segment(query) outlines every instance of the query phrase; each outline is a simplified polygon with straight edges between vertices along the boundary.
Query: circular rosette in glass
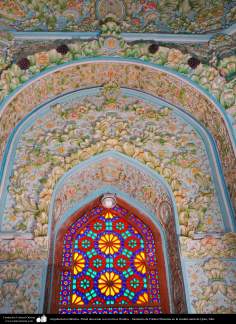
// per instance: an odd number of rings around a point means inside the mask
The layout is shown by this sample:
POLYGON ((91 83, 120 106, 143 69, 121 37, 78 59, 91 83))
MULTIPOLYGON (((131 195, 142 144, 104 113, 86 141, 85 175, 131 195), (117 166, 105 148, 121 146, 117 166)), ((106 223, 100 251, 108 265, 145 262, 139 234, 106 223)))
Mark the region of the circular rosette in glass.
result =
POLYGON ((113 296, 117 295, 120 291, 122 287, 122 281, 119 275, 113 272, 106 272, 106 273, 101 275, 98 281, 98 288, 100 289, 101 293, 105 295, 106 296, 113 296))
POLYGON ((107 234, 105 234, 105 235, 101 237, 98 243, 99 249, 105 254, 112 254, 112 255, 119 251, 120 247, 120 243, 121 243, 119 238, 115 235, 111 233, 107 234))

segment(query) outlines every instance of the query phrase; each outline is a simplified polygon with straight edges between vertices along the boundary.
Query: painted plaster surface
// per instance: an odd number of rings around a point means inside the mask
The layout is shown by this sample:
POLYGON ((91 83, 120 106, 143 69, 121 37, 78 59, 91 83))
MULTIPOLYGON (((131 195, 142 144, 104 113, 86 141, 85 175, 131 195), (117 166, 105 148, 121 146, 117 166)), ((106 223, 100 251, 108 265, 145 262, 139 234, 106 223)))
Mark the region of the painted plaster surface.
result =
MULTIPOLYGON (((103 85, 100 93, 92 91, 87 96, 75 95, 51 104, 34 117, 18 138, 15 151, 6 165, 10 174, 6 175, 0 207, 2 219, 0 237, 0 313, 41 313, 44 296, 43 290, 45 279, 43 261, 47 261, 56 223, 63 220, 78 203, 95 191, 107 186, 113 186, 143 206, 160 221, 165 232, 170 268, 170 283, 174 305, 179 313, 184 311, 182 271, 178 255, 180 246, 186 293, 190 313, 235 313, 236 289, 235 279, 236 233, 227 233, 224 226, 225 214, 220 203, 212 173, 212 166, 201 138, 191 125, 173 110, 163 105, 156 105, 121 91, 120 86, 136 89, 158 96, 179 106, 192 115, 206 127, 215 138, 232 200, 236 202, 236 189, 235 184, 236 168, 235 157, 227 127, 222 116, 210 100, 185 81, 167 72, 129 62, 101 62, 97 61, 68 67, 45 76, 28 85, 7 104, 1 117, 0 128, 0 146, 1 156, 5 149, 6 141, 19 122, 40 104, 59 95, 75 90, 103 85), (176 230, 171 199, 162 183, 146 170, 144 165, 164 178, 172 190, 177 209, 180 237, 176 237, 176 230), (68 171, 73 171, 59 187, 60 180, 68 171), (52 193, 58 187, 52 202, 52 193), (52 216, 49 209, 51 203, 52 216), (52 221, 49 226, 49 216, 52 221)), ((85 1, 51 1, 50 6, 44 1, 6 1, 0 4, 1 25, 5 24, 4 29, 29 30, 79 30, 96 30, 99 21, 108 16, 119 23, 109 22, 102 25, 99 39, 86 42, 78 41, 68 45, 68 54, 60 54, 55 49, 28 55, 29 67, 22 71, 8 55, 0 55, 0 70, 6 69, 1 73, 0 90, 0 99, 4 101, 16 89, 45 69, 78 60, 84 57, 115 56, 140 59, 140 63, 147 61, 169 68, 201 85, 217 99, 234 119, 236 102, 235 81, 236 65, 235 56, 219 58, 219 47, 233 47, 233 37, 221 34, 214 35, 207 45, 212 57, 209 65, 201 64, 195 69, 187 65, 190 55, 173 48, 160 45, 156 53, 150 53, 149 44, 141 42, 137 44, 127 43, 121 38, 121 31, 150 31, 200 33, 227 27, 235 21, 235 6, 234 1, 170 1, 164 1, 125 1, 108 1, 85 1)), ((14 42, 10 33, 0 32, 0 36, 7 36, 6 43, 14 42)))
MULTIPOLYGON (((48 223, 49 207, 53 190, 61 177, 75 166, 97 154, 108 151, 118 151, 143 163, 163 176, 172 188, 177 206, 181 231, 181 255, 190 258, 215 257, 220 249, 222 258, 235 256, 235 234, 224 234, 222 217, 211 176, 209 163, 203 142, 191 125, 187 123, 171 109, 164 106, 155 106, 142 99, 123 94, 117 84, 108 83, 97 94, 84 96, 78 95, 69 96, 58 103, 51 103, 37 118, 33 118, 31 124, 24 130, 18 143, 7 195, 0 243, 2 260, 47 260, 49 247, 48 232, 48 223), (196 232, 201 232, 204 238, 197 240, 193 238, 196 232), (218 237, 211 236, 207 232, 218 232, 218 237), (14 233, 13 238, 8 232, 14 233)), ((173 274, 174 297, 176 301, 182 288, 176 249, 178 244, 173 235, 175 227, 169 199, 159 183, 154 181, 144 172, 119 159, 111 158, 89 164, 67 179, 56 195, 54 212, 55 220, 63 215, 78 201, 89 195, 94 190, 104 185, 114 185, 148 207, 160 220, 166 230, 171 269, 176 269, 173 274), (164 200, 168 205, 163 210, 161 204, 164 200)), ((221 297, 218 286, 211 285, 213 299, 204 300, 209 284, 204 273, 204 261, 199 261, 198 267, 187 268, 187 277, 191 285, 191 297, 189 302, 193 312, 234 311, 230 289, 231 279, 228 279, 224 292, 227 297, 221 297), (202 275, 195 292, 194 274, 197 270, 202 275)), ((27 291, 31 291, 33 282, 28 276, 34 269, 29 268, 17 285, 15 297, 18 302, 17 295, 24 296, 25 304, 19 304, 15 310, 16 313, 29 313, 38 312, 40 286, 35 285, 35 297, 32 302, 27 291), (27 281, 26 290, 22 290, 21 285, 27 281)), ((9 298, 13 298, 13 289, 10 285, 9 298)), ((4 313, 8 310, 7 305, 2 305, 4 313)), ((9 267, 14 270, 15 263, 10 263, 9 267)), ((222 280, 229 274, 223 271, 222 280)), ((5 294, 4 283, 0 290, 5 294)), ((226 265, 234 271, 232 265, 226 265)), ((40 272, 37 278, 43 278, 40 272)))
MULTIPOLYGON (((53 187, 57 179, 68 170, 80 162, 94 155, 111 149, 124 153, 145 163, 151 168, 160 172, 167 180, 175 193, 176 201, 180 214, 183 232, 207 231, 220 232, 224 230, 221 213, 212 181, 209 163, 203 143, 191 126, 187 125, 169 109, 164 107, 156 110, 149 104, 139 99, 122 96, 114 103, 106 92, 105 96, 88 97, 58 104, 51 106, 49 112, 42 117, 37 119, 34 125, 23 134, 17 148, 14 167, 11 177, 6 209, 3 216, 2 229, 6 231, 13 231, 33 232, 38 236, 45 236, 47 232, 47 211, 53 187)), ((93 188, 100 187, 104 183, 109 183, 109 178, 105 178, 106 163, 102 166, 97 165, 81 172, 80 182, 71 180, 71 192, 68 187, 62 196, 67 197, 74 196, 75 201, 88 194, 93 188)), ((149 179, 144 180, 140 174, 131 173, 129 169, 117 173, 116 185, 140 200, 145 201, 149 208, 156 202, 147 201, 147 195, 154 200, 155 189, 148 187, 149 179), (143 183, 140 197, 135 193, 140 184, 143 183)), ((67 202, 62 198, 64 207, 63 213, 68 206, 67 202)), ((122 169, 118 164, 113 169, 122 169)))
POLYGON ((235 302, 236 298, 236 276, 235 259, 224 261, 218 258, 212 258, 211 260, 186 262, 186 266, 189 279, 189 283, 192 309, 194 313, 213 314, 227 314, 236 312, 236 306, 235 302))
POLYGON ((161 204, 164 201, 171 205, 171 201, 160 183, 156 179, 156 181, 149 177, 141 171, 118 159, 113 157, 107 157, 100 162, 94 163, 86 168, 83 169, 74 175, 69 177, 55 198, 56 204, 53 209, 54 211, 53 224, 60 220, 60 218, 78 202, 84 199, 92 192, 106 185, 112 185, 119 190, 128 194, 144 205, 148 209, 152 208, 152 212, 160 217, 158 212, 161 204), (148 203, 152 200, 152 206, 148 203))
POLYGON ((186 0, 182 1, 168 0, 147 0, 143 1, 131 0, 108 0, 82 0, 84 1, 72 0, 68 1, 64 0, 59 1, 55 0, 46 1, 42 0, 40 2, 27 0, 16 1, 10 0, 3 0, 0 5, 1 21, 3 28, 28 31, 28 30, 37 31, 90 31, 95 30, 100 20, 108 16, 111 16, 120 21, 124 30, 139 32, 147 32, 200 33, 225 28, 235 22, 235 1, 218 0, 212 1, 192 1, 186 0))
POLYGON ((181 250, 184 257, 191 258, 219 257, 230 258, 236 258, 236 233, 226 233, 222 235, 208 235, 204 237, 198 239, 194 239, 187 237, 183 237, 185 236, 180 237, 181 250))
POLYGON ((41 280, 44 266, 39 263, 12 262, 2 263, 0 262, 0 313, 2 314, 6 313, 11 314, 33 314, 39 312, 40 294, 42 284, 41 280))
MULTIPOLYGON (((38 73, 49 67, 80 59, 87 56, 91 57, 104 56, 116 56, 132 58, 138 58, 144 61, 148 61, 159 65, 168 67, 183 75, 187 76, 195 82, 199 84, 212 94, 222 105, 226 109, 233 107, 236 103, 235 89, 236 57, 233 53, 223 58, 219 58, 218 47, 223 44, 226 47, 234 48, 235 46, 231 41, 229 36, 220 34, 214 37, 209 43, 209 50, 214 53, 209 63, 201 63, 196 68, 192 68, 188 65, 188 61, 191 57, 190 54, 175 48, 171 48, 167 45, 159 47, 156 53, 150 53, 149 48, 150 44, 140 41, 137 44, 129 43, 122 38, 120 28, 116 23, 109 22, 101 27, 99 39, 86 41, 78 41, 68 44, 68 53, 64 54, 58 53, 55 48, 48 51, 38 52, 32 55, 28 55, 29 64, 29 68, 25 70, 21 70, 17 64, 9 56, 0 55, 0 70, 4 70, 1 75, 0 84, 0 99, 2 99, 7 95, 38 73)), ((9 42, 8 38, 13 36, 2 34, 5 35, 4 42, 9 42)))
POLYGON ((95 86, 114 80, 120 85, 130 88, 136 89, 140 89, 160 97, 182 107, 205 125, 211 132, 215 138, 220 155, 225 176, 233 203, 235 203, 235 197, 236 191, 234 178, 236 170, 235 156, 224 120, 220 115, 213 103, 203 95, 199 93, 196 89, 173 76, 146 66, 142 66, 135 64, 115 63, 107 61, 106 63, 100 62, 72 66, 48 75, 34 82, 26 88, 21 91, 7 106, 5 112, 2 116, 1 121, 1 126, 2 142, 1 151, 3 152, 5 143, 10 131, 16 124, 20 120, 37 105, 55 96, 73 89, 95 86), (32 93, 36 94, 32 99, 32 93))

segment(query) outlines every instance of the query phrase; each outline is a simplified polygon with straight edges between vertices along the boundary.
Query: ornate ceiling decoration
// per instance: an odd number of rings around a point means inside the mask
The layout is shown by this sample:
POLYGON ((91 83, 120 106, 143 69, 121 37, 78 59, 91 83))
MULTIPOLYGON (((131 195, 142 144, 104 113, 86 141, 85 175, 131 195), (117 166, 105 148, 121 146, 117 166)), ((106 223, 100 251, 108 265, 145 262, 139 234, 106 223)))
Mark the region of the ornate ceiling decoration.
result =
POLYGON ((21 31, 96 31, 100 21, 110 16, 121 22, 122 31, 137 32, 153 32, 176 33, 204 33, 212 31, 221 30, 230 26, 235 22, 236 16, 236 1, 222 0, 177 0, 142 0, 138 1, 134 0, 128 0, 124 1, 120 0, 58 0, 43 0, 39 1, 31 0, 5 0, 0 2, 0 11, 1 17, 0 22, 2 29, 21 31))
MULTIPOLYGON (((55 219, 55 228, 60 225, 64 218, 75 206, 75 202, 84 200, 98 190, 112 187, 140 204, 159 220, 167 233, 168 255, 176 255, 176 248, 179 244, 185 270, 186 295, 189 301, 188 313, 236 313, 235 248, 236 236, 230 221, 233 213, 224 185, 215 170, 223 171, 232 202, 236 209, 235 160, 234 131, 226 117, 226 110, 235 120, 233 126, 236 130, 236 70, 235 41, 236 0, 74 0, 0 0, 0 108, 1 112, 0 133, 0 155, 4 154, 2 166, 2 199, 0 205, 1 226, 0 237, 0 313, 42 313, 43 308, 46 264, 49 250, 49 219, 55 219), (170 217, 171 203, 153 174, 159 174, 168 184, 174 196, 180 241, 173 240, 174 218, 170 217), (214 148, 203 128, 198 132, 201 122, 215 140, 223 170, 215 166, 218 160, 210 161, 216 156, 209 150, 214 148), (85 96, 71 100, 83 89, 90 92, 85 96), (165 101, 157 104, 151 102, 151 95, 165 101), (197 126, 185 118, 189 114, 196 118, 197 126), (92 93, 91 87, 101 87, 98 93, 92 93), (45 106, 46 102, 66 94, 65 99, 58 98, 45 106), (181 107, 185 113, 180 114, 173 106, 181 107), (129 95, 123 93, 124 88, 129 88, 129 95), (62 182, 65 174, 70 182, 62 182), (217 191, 220 183, 222 195, 217 191), (34 37, 41 34, 44 40, 34 37), (172 37, 169 43, 168 34, 172 37)), ((182 296, 177 290, 176 297, 182 296)))

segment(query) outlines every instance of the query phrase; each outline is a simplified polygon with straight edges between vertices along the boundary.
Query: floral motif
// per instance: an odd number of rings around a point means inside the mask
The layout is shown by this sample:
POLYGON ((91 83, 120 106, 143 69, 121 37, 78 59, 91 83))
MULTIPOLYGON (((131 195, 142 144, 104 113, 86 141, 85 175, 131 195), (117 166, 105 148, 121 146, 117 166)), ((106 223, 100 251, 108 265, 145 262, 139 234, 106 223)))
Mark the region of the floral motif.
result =
POLYGON ((102 271, 105 267, 106 259, 101 255, 95 255, 97 256, 93 256, 90 260, 90 266, 92 270, 93 268, 93 270, 98 272, 102 271))
POLYGON ((142 252, 137 255, 136 256, 134 260, 134 264, 137 270, 143 274, 147 273, 146 272, 146 267, 145 254, 142 252))
POLYGON ((132 237, 131 238, 127 238, 125 241, 125 247, 129 250, 133 251, 137 251, 140 247, 140 243, 136 238, 132 237))
POLYGON ((114 254, 119 251, 120 247, 120 241, 118 237, 116 235, 112 234, 105 234, 105 235, 101 237, 98 244, 101 251, 106 254, 114 254))
MULTIPOLYGON (((18 152, 17 158, 18 162, 11 180, 10 188, 16 188, 19 181, 23 184, 24 196, 10 189, 11 205, 4 213, 3 227, 7 222, 10 227, 16 226, 20 230, 26 230, 30 217, 35 214, 38 223, 34 228, 35 236, 43 238, 47 232, 47 210, 54 185, 65 172, 81 161, 87 159, 95 154, 114 149, 140 161, 164 176, 173 189, 179 212, 181 229, 184 236, 192 235, 196 229, 205 231, 207 229, 217 230, 221 229, 219 207, 217 203, 212 182, 209 176, 210 171, 206 160, 203 164, 199 158, 205 154, 202 144, 191 128, 178 119, 173 112, 164 107, 154 110, 152 106, 141 100, 125 99, 121 96, 117 102, 119 109, 113 117, 104 117, 102 110, 93 114, 93 127, 90 122, 91 110, 96 110, 91 102, 84 100, 76 106, 72 103, 72 109, 83 110, 83 120, 77 122, 78 126, 66 118, 71 108, 71 104, 62 106, 57 104, 53 108, 45 123, 49 124, 53 120, 56 131, 52 133, 45 130, 46 142, 41 136, 40 145, 36 144, 33 150, 26 152, 22 145, 18 152), (66 148, 65 153, 57 153, 56 149, 62 141, 69 144, 63 144, 66 148), (37 190, 41 191, 36 202, 29 198, 29 191, 33 191, 37 197, 37 190), (137 130, 137 141, 133 142, 129 129, 137 130), (190 185, 187 192, 183 185, 183 180, 190 185), (146 109, 145 117, 139 114, 140 109, 146 109), (170 136, 176 138, 176 143, 170 144, 170 136), (173 133, 166 133, 167 122, 173 133), (177 121, 182 130, 181 134, 178 134, 177 121), (126 143, 120 144, 122 137, 126 137, 126 143), (61 165, 61 161, 65 157, 66 165, 61 165), (149 121, 158 126, 156 131, 149 121), (86 123, 86 128, 80 128, 81 123, 86 123), (184 152, 178 148, 185 146, 184 152), (64 125, 61 132, 59 125, 64 125), (28 160, 23 159, 28 153, 28 160), (191 208, 187 207, 191 200, 191 208), (81 148, 78 152, 78 142, 81 148), (140 147, 145 147, 145 153, 140 147), (44 177, 50 171, 50 176, 44 177), (32 176, 36 180, 32 183, 32 176), (211 220, 214 213, 214 222, 211 220), (20 216, 21 223, 17 222, 20 216), (36 163, 36 168, 31 165, 36 163), (12 215, 18 215, 13 219, 12 215), (154 140, 155 146, 151 145, 154 140), (7 221, 11 218, 11 223, 7 221), (78 140, 78 131, 80 135, 78 140), (86 129, 85 133, 82 129, 86 129), (38 178, 34 175, 38 174, 38 178)), ((60 201, 60 211, 57 218, 71 206, 94 188, 102 183, 113 183, 123 190, 127 188, 132 196, 153 208, 154 214, 159 214, 157 201, 164 198, 164 192, 157 194, 155 188, 160 186, 139 172, 123 165, 115 160, 108 163, 95 164, 86 169, 75 178, 70 180, 72 185, 65 187, 57 198, 57 205, 60 201), (132 189, 134 180, 140 182, 140 188, 139 193, 132 189), (77 186, 75 182, 87 184, 82 188, 77 186), (124 178, 131 184, 124 187, 124 178), (142 183, 138 179, 142 177, 142 183)), ((42 124, 38 124, 25 138, 24 142, 27 148, 32 139, 42 135, 42 124)), ((104 97, 97 97, 101 101, 104 97)), ((108 214, 104 217, 113 217, 108 214)), ((86 248, 81 245, 82 249, 86 248)))
POLYGON ((0 312, 3 314, 10 312, 13 314, 19 313, 30 314, 34 314, 39 312, 40 291, 42 286, 41 278, 44 271, 43 266, 38 262, 34 263, 30 262, 10 262, 6 263, 0 264, 1 282, 0 291, 0 295, 2 298, 0 301, 0 312))
POLYGON ((92 249, 93 245, 93 241, 92 238, 85 236, 87 237, 84 237, 80 239, 78 245, 79 243, 80 250, 84 251, 85 252, 86 252, 92 249))
POLYGON ((85 265, 85 261, 84 257, 80 254, 76 252, 74 255, 73 259, 74 261, 74 274, 76 275, 81 272, 82 272, 83 268, 84 270, 85 265))
POLYGON ((234 2, 229 2, 225 0, 207 1, 209 2, 195 1, 182 1, 166 0, 162 1, 152 0, 141 0, 143 1, 131 0, 122 1, 84 0, 79 1, 75 0, 66 1, 62 0, 59 2, 55 0, 50 0, 50 9, 47 5, 47 1, 43 0, 38 3, 32 1, 22 0, 20 4, 12 0, 6 0, 2 6, 0 3, 0 10, 4 24, 9 28, 22 31, 26 30, 37 31, 94 31, 97 27, 100 21, 108 17, 120 21, 120 28, 125 31, 136 32, 157 32, 188 33, 200 33, 223 29, 234 22, 235 15, 234 2))
MULTIPOLYGON (((175 95, 172 99, 174 100, 174 103, 184 105, 191 112, 198 114, 198 118, 205 118, 205 110, 206 112, 210 106, 214 111, 214 107, 209 102, 208 108, 205 107, 206 103, 204 98, 201 98, 197 92, 187 85, 185 88, 179 87, 178 81, 174 78, 170 77, 165 75, 165 77, 163 80, 161 90, 156 82, 154 86, 153 81, 148 82, 150 88, 155 88, 156 94, 162 97, 166 95, 165 91, 169 92, 168 93, 168 97, 170 95, 170 91, 164 90, 167 87, 169 90, 169 82, 176 84, 172 89, 175 95), (187 96, 190 90, 194 95, 196 100, 191 100, 191 96, 187 96), (198 106, 202 109, 196 109, 195 105, 196 101, 198 102, 198 106)), ((223 166, 224 172, 226 176, 230 173, 226 170, 230 170, 231 174, 234 172, 234 162, 233 154, 231 158, 228 157, 233 153, 231 145, 227 145, 230 143, 230 139, 227 134, 227 130, 224 128, 223 121, 219 120, 213 123, 207 119, 204 121, 211 130, 217 137, 217 141, 221 157, 224 161, 223 166), (219 127, 215 126, 221 124, 222 126, 219 133, 219 127), (224 141, 220 140, 220 137, 225 139, 224 141), (217 132, 215 131, 217 127, 217 132)), ((13 116, 15 111, 16 112, 20 109, 16 108, 23 105, 30 110, 42 100, 41 93, 42 92, 43 100, 46 100, 48 95, 47 92, 47 84, 57 84, 57 88, 61 84, 59 80, 61 78, 64 80, 68 78, 66 69, 59 73, 57 77, 55 76, 48 75, 48 80, 46 83, 41 80, 40 87, 37 86, 38 91, 40 99, 39 98, 35 98, 29 103, 24 102, 28 96, 32 91, 32 89, 27 89, 23 90, 21 94, 8 106, 10 110, 13 109, 9 114, 9 115, 13 116), (31 91, 28 95, 24 91, 31 91), (24 99, 19 97, 23 95, 24 99)), ((109 68, 110 73, 104 73, 104 79, 107 78, 109 79, 114 77, 115 73, 117 81, 122 78, 121 67, 123 65, 119 65, 119 69, 118 71, 115 64, 111 69, 109 68), (110 75, 112 71, 112 76, 110 75)), ((135 76, 134 72, 139 74, 138 69, 136 69, 128 78, 130 85, 126 86, 131 87, 139 88, 141 86, 137 84, 136 85, 138 78, 137 74, 133 80, 131 75, 135 76)), ((6 134, 3 136, 8 136, 7 130, 9 125, 9 119, 5 121, 3 115, 1 123, 2 127, 1 134, 6 134)), ((216 83, 217 88, 222 89, 222 85, 219 78, 218 78, 214 68, 210 69, 212 76, 209 78, 217 78, 216 83)), ((86 82, 80 85, 85 87, 89 80, 82 78, 81 81, 78 75, 78 82, 86 82)), ((202 70, 202 65, 199 65, 194 71, 195 74, 202 70)), ((155 119, 155 112, 149 112, 149 118, 155 119)), ((16 70, 16 74, 25 73, 16 67, 12 70, 16 70)), ((234 188, 232 183, 230 191, 232 198, 234 195, 234 188)), ((66 91, 64 90, 65 84, 64 82, 61 89, 58 88, 56 92, 66 91)), ((101 75, 100 71, 103 67, 96 67, 96 73, 101 75)), ((39 233, 45 233, 45 228, 40 227, 38 230, 39 233)), ((232 94, 226 93, 227 103, 230 99, 232 94)), ((158 56, 164 51, 161 47, 158 51, 158 56)), ((87 75, 91 75, 91 67, 87 67, 89 71, 88 71, 87 75)), ((65 150, 65 145, 58 145, 61 149, 65 150)), ((230 184, 232 181, 232 177, 226 179, 230 184)), ((151 74, 149 72, 149 77, 145 76, 145 80, 150 77, 151 74)), ((20 120, 24 113, 21 111, 21 117, 19 116, 20 120)), ((15 127, 12 124, 10 128, 15 127)), ((206 73, 207 77, 210 73, 206 73)), ((154 78, 151 80, 155 80, 158 78, 154 78)), ((66 87, 70 85, 66 83, 66 87)), ((94 104, 90 106, 94 108, 94 104)), ((79 113, 78 118, 81 117, 79 113)), ((38 157, 38 164, 40 159, 38 157)), ((114 142, 113 138, 111 142, 114 142)), ((68 153, 66 150, 64 153, 68 153)), ((206 84, 210 82, 207 81, 206 84)), ((230 85, 233 87, 233 84, 230 85)), ((149 91, 148 89, 145 90, 149 91)), ((66 114, 65 117, 61 116, 66 118, 66 114)), ((231 200, 235 201, 234 199, 231 200)), ((3 75, 4 78, 4 72, 3 75)))
POLYGON ((143 278, 140 276, 136 274, 135 274, 131 276, 130 276, 127 281, 127 287, 128 287, 130 291, 135 292, 135 293, 140 291, 141 290, 142 290, 144 284, 143 282, 143 278))
POLYGON ((96 221, 93 225, 93 230, 98 233, 100 233, 104 232, 105 228, 105 223, 102 221, 96 221))
MULTIPOLYGON (((75 313, 89 313, 92 308, 94 312, 99 309, 99 305, 103 305, 102 313, 107 311, 112 305, 129 305, 128 313, 137 307, 137 301, 140 295, 147 293, 151 302, 150 307, 154 311, 161 312, 161 305, 159 295, 159 286, 157 264, 157 259, 156 254, 151 253, 155 246, 151 229, 134 215, 129 213, 126 209, 117 204, 112 210, 113 218, 105 218, 104 213, 105 209, 99 205, 91 210, 87 210, 86 214, 82 215, 69 227, 64 235, 63 255, 60 258, 62 268, 66 267, 69 271, 61 271, 60 276, 60 291, 55 290, 53 293, 53 299, 60 295, 59 304, 59 313, 68 313, 72 308, 75 313), (99 245, 101 235, 94 230, 93 225, 102 221, 105 221, 106 232, 120 237, 120 248, 115 254, 102 254, 99 245), (139 254, 148 254, 152 270, 148 271, 149 264, 145 273, 140 273, 135 266, 135 262, 136 254, 126 249, 124 243, 126 237, 136 237, 140 242, 139 254), (70 262, 74 254, 80 252, 78 242, 87 237, 93 238, 93 249, 81 253, 83 257, 87 261, 81 272, 77 273, 73 272, 74 264, 70 262), (114 225, 119 223, 126 224, 126 231, 121 234, 117 232, 114 225), (82 307, 75 306, 72 302, 77 296, 81 296, 82 300, 79 297, 78 302, 83 302, 82 307), (83 231, 79 230, 83 224, 83 231)), ((140 303, 139 311, 147 311, 146 305, 143 307, 140 303)), ((118 313, 126 313, 127 309, 122 308, 118 313)), ((160 267, 162 266, 160 257, 159 262, 160 267)))
POLYGON ((124 255, 119 256, 115 257, 114 262, 115 267, 119 270, 122 271, 126 270, 130 267, 130 263, 129 258, 124 255))
MULTIPOLYGON (((209 171, 205 165, 199 167, 194 160, 200 150, 187 156, 167 156, 166 150, 159 146, 159 154, 147 149, 143 153, 137 144, 129 140, 122 145, 122 140, 111 137, 107 125, 114 123, 114 119, 98 121, 88 112, 96 106, 80 105, 68 114, 59 105, 58 112, 62 111, 61 119, 65 121, 78 121, 82 118, 86 119, 90 116, 94 123, 99 144, 89 146, 93 141, 88 134, 82 134, 77 142, 73 142, 78 136, 72 136, 76 129, 64 127, 65 134, 47 132, 47 144, 60 140, 68 141, 72 147, 74 143, 82 149, 78 152, 68 151, 68 145, 57 146, 55 154, 46 149, 46 141, 38 146, 31 145, 32 151, 29 150, 24 159, 24 151, 20 151, 20 160, 26 162, 22 165, 18 164, 13 173, 10 191, 11 198, 7 203, 17 203, 16 210, 9 205, 8 224, 16 224, 18 232, 34 231, 35 240, 1 240, 0 254, 2 259, 32 258, 47 259, 48 246, 46 237, 48 228, 47 211, 54 185, 65 171, 69 170, 72 166, 93 155, 107 150, 114 149, 136 158, 161 174, 165 177, 173 189, 176 199, 181 227, 182 253, 189 257, 221 256, 234 257, 235 253, 233 232, 220 238, 206 237, 200 240, 194 240, 194 231, 204 231, 214 226, 219 229, 221 225, 214 223, 219 215, 214 198, 211 180, 205 176, 209 171), (181 172, 188 182, 198 186, 188 195, 178 177, 181 172), (26 189, 31 181, 33 186, 38 186, 34 197, 28 195, 26 189), (17 188, 19 183, 25 194, 16 191, 11 188, 17 188), (40 179, 40 185, 33 181, 33 177, 40 179), (43 188, 40 195, 36 196, 39 188, 43 188), (175 167, 170 166, 171 159, 175 167), (189 201, 193 202, 188 209, 189 201), (197 212, 199 206, 203 207, 197 212), (25 174, 30 174, 27 179, 25 174)), ((214 271, 214 267, 218 267, 218 263, 214 263, 210 270, 204 270, 206 277, 214 282, 207 291, 207 285, 199 284, 202 289, 199 299, 193 299, 193 306, 196 312, 234 312, 235 289, 222 281, 228 275, 221 269, 214 271), (221 293, 227 296, 227 306, 216 304, 214 310, 210 304, 210 297, 221 293)), ((201 64, 193 71, 186 70, 193 79, 209 89, 221 102, 227 109, 235 104, 234 82, 230 81, 234 72, 234 57, 215 68, 209 68, 201 64)), ((3 86, 2 94, 7 95, 6 80, 11 80, 11 90, 32 76, 31 71, 23 72, 13 65, 8 73, 2 73, 3 86)), ((167 64, 173 63, 178 65, 178 69, 186 69, 187 56, 175 55, 168 48, 166 57, 161 54, 165 51, 161 47, 152 59, 157 63, 161 60, 167 64), (174 59, 169 60, 173 55, 174 59)), ((17 309, 26 313, 37 312, 37 306, 20 287, 15 298, 17 309), (21 302, 24 297, 26 302, 21 302)), ((37 67, 34 73, 52 63, 51 59, 61 59, 60 55, 51 51, 48 55, 44 53, 30 58, 32 69, 36 63, 37 67)), ((147 112, 141 103, 128 106, 136 114, 155 122, 165 117, 151 110, 147 112)), ((151 186, 144 186, 139 193, 132 192, 132 194, 154 206, 157 198, 151 186)), ((122 132, 122 136, 127 136, 130 122, 134 116, 129 115, 126 122, 120 120, 113 129, 118 134, 122 132)), ((61 193, 67 203, 72 203, 77 194, 82 195, 83 188, 76 188, 71 189, 61 193)), ((154 134, 149 127, 142 129, 137 127, 135 131, 143 144, 148 144, 147 137, 154 134)), ((14 292, 14 285, 6 283, 0 291, 0 295, 14 292)), ((168 135, 159 136, 155 134, 158 145, 169 145, 168 135)), ((120 166, 119 172, 115 172, 120 185, 122 177, 127 176, 129 172, 125 172, 120 166)), ((15 116, 18 108, 23 106, 20 98, 14 107, 14 113, 8 116, 15 116)), ((101 166, 100 179, 110 180, 107 174, 101 166)), ((183 137, 176 145, 188 147, 189 143, 183 137)), ((47 129, 56 129, 57 122, 48 122, 47 129)), ((92 248, 87 240, 83 245, 85 252, 92 248)), ((184 103, 186 93, 180 90, 178 95, 184 103)), ((175 133, 175 120, 170 126, 171 132, 175 133)), ((1 123, 3 127, 8 126, 12 127, 11 122, 1 123)), ((221 147, 226 151, 226 156, 231 157, 227 147, 221 147)), ((46 93, 42 86, 39 90, 39 95, 46 93)), ((219 132, 227 139, 223 129, 219 128, 219 132)), ((38 139, 42 134, 43 126, 38 132, 38 139)), ((9 271, 9 275, 15 276, 14 271, 9 271)), ((145 49, 140 47, 138 55, 145 49)), ((141 176, 136 172, 135 180, 141 176)), ((1 133, 7 138, 5 130, 1 133)), ((140 296, 140 302, 146 298, 140 296)), ((231 168, 230 159, 227 167, 231 168)), ((94 267, 101 266, 95 262, 94 267)), ((187 152, 194 151, 193 147, 187 152)), ((124 263, 118 262, 121 267, 124 263)), ((136 50, 134 47, 128 50, 136 50)), ((17 280, 21 280, 20 274, 17 280)), ((122 105, 118 106, 118 111, 122 105)), ((58 206, 61 201, 57 201, 58 206)))
POLYGON ((80 291, 84 293, 85 293, 91 290, 93 286, 93 282, 92 278, 86 275, 85 275, 78 277, 78 278, 76 282, 76 284, 78 291, 80 291))
POLYGON ((126 231, 127 229, 127 225, 126 223, 121 221, 122 220, 119 220, 114 222, 114 227, 117 232, 122 233, 126 231))
POLYGON ((141 295, 140 295, 137 301, 137 304, 140 304, 138 305, 148 303, 148 295, 149 294, 145 293, 141 295))
POLYGON ((187 264, 188 274, 190 283, 191 291, 190 293, 193 312, 202 313, 211 313, 215 314, 230 313, 235 313, 236 288, 235 275, 235 261, 224 261, 221 259, 214 258, 204 262, 205 261, 198 262, 197 264, 193 263, 187 264))
POLYGON ((226 233, 220 237, 216 237, 207 235, 203 238, 198 240, 185 237, 181 237, 180 240, 182 253, 185 257, 192 258, 206 257, 209 256, 213 257, 236 258, 236 233, 226 233))
POLYGON ((122 282, 119 276, 113 272, 106 272, 105 274, 101 275, 100 279, 98 281, 98 286, 101 291, 101 293, 107 296, 114 296, 119 293, 120 290, 122 286, 122 282))
POLYGON ((75 294, 73 294, 72 297, 72 304, 77 305, 84 305, 83 299, 79 296, 75 294))

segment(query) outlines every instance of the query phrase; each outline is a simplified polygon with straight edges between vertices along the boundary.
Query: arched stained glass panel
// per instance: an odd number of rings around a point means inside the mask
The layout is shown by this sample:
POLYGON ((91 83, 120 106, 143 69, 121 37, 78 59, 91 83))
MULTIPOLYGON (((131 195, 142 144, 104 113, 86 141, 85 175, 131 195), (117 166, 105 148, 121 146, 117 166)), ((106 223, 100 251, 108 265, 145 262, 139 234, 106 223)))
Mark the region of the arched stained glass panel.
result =
POLYGON ((157 250, 162 248, 157 243, 150 228, 132 213, 118 205, 109 211, 100 206, 96 207, 81 217, 70 226, 64 236, 62 256, 62 265, 60 272, 60 285, 58 291, 58 314, 89 314, 93 313, 100 314, 141 314, 162 313, 162 297, 160 293, 160 279, 158 271, 158 255, 157 250))

